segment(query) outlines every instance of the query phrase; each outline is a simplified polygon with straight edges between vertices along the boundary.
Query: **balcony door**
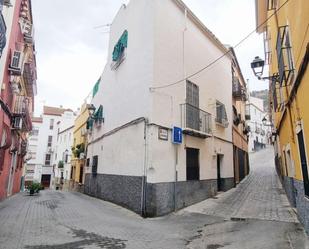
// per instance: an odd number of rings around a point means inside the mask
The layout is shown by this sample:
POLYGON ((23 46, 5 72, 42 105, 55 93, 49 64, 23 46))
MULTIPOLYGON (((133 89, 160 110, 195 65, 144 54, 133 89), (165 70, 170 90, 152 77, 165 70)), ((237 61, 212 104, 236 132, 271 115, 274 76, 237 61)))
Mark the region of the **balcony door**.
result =
POLYGON ((186 101, 187 105, 186 106, 187 110, 186 111, 186 121, 187 127, 195 130, 199 130, 200 128, 199 109, 199 87, 195 84, 189 81, 187 81, 186 86, 186 101))

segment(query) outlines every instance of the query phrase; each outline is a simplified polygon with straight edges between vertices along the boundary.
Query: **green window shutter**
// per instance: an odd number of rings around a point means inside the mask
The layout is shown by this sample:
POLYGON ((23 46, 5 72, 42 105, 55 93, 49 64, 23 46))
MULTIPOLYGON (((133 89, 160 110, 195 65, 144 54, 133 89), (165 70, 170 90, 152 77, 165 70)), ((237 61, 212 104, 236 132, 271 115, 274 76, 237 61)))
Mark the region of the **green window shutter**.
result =
POLYGON ((103 120, 103 107, 101 104, 100 106, 97 111, 96 111, 94 115, 95 119, 95 122, 102 122, 103 120))
POLYGON ((117 61, 121 56, 127 46, 128 38, 128 32, 129 31, 125 30, 115 46, 114 49, 112 56, 113 61, 117 61))
POLYGON ((93 126, 93 119, 89 118, 86 125, 86 129, 88 130, 92 130, 93 126))
POLYGON ((101 78, 100 77, 96 83, 93 88, 92 95, 94 97, 98 91, 99 89, 100 82, 101 78))

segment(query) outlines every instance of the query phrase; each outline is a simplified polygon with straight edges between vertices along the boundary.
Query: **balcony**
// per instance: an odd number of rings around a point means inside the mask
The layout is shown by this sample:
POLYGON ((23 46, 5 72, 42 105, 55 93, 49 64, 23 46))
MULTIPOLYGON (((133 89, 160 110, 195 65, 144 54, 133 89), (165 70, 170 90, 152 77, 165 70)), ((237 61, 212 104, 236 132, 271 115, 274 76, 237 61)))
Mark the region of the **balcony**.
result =
POLYGON ((32 63, 29 62, 24 64, 23 77, 25 83, 27 94, 30 96, 34 96, 36 89, 35 91, 36 81, 36 74, 35 67, 33 63, 32 63))
POLYGON ((208 113, 190 104, 186 103, 187 104, 181 104, 181 124, 183 129, 183 133, 189 135, 201 138, 204 138, 211 137, 211 114, 208 113))
POLYGON ((245 101, 247 100, 247 96, 246 89, 244 86, 242 86, 237 78, 234 78, 233 81, 233 85, 232 90, 233 98, 237 99, 235 100, 245 101))
POLYGON ((32 124, 30 116, 29 107, 29 101, 27 97, 23 96, 16 96, 15 101, 14 107, 13 108, 12 125, 12 129, 19 130, 24 132, 28 132, 32 130, 32 124))

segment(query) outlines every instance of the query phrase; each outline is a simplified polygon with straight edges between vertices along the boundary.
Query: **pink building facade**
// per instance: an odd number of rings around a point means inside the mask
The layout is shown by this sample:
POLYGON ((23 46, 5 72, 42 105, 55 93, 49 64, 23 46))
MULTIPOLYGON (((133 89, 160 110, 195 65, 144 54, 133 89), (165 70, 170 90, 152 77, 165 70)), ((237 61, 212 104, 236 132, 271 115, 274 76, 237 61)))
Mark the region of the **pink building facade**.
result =
POLYGON ((34 97, 36 94, 36 64, 33 31, 33 22, 31 10, 31 0, 16 0, 11 2, 12 6, 8 7, 4 6, 3 8, 10 8, 12 18, 4 21, 6 21, 7 31, 6 35, 7 39, 7 47, 2 55, 1 60, 3 60, 1 73, 0 105, 1 103, 0 114, 0 200, 20 191, 23 180, 23 166, 26 160, 27 146, 27 134, 31 131, 32 127, 31 118, 34 105, 34 97))

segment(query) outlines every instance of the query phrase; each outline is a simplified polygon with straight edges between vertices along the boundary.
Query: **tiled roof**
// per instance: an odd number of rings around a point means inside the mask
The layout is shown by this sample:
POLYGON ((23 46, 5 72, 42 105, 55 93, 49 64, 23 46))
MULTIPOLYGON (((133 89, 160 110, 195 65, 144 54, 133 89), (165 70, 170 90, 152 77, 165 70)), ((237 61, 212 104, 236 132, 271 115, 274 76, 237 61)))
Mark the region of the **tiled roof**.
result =
POLYGON ((32 119, 32 122, 42 123, 43 121, 42 117, 32 117, 31 121, 32 119))
POLYGON ((43 108, 43 114, 48 115, 60 116, 66 111, 74 112, 70 109, 67 109, 55 107, 45 106, 43 108))

